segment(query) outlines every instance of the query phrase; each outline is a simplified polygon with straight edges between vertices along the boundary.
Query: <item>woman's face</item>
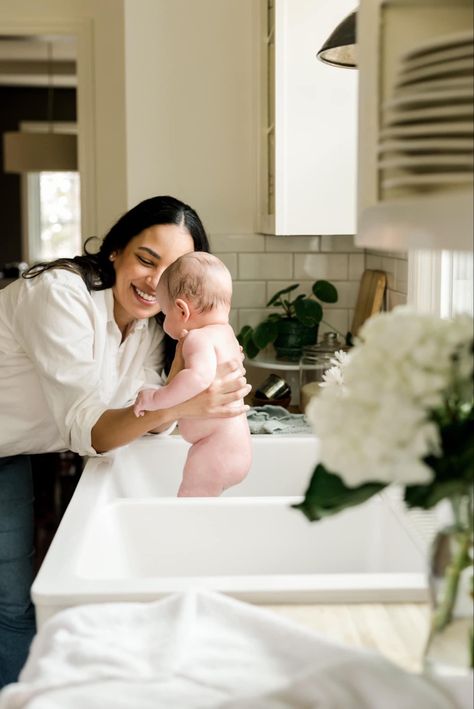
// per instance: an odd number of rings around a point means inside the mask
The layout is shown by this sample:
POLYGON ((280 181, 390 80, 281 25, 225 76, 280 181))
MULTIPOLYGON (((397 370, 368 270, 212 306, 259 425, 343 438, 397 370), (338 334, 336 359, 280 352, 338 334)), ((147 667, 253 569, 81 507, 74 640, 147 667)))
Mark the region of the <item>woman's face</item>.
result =
POLYGON ((132 239, 122 251, 112 254, 116 277, 116 281, 112 289, 114 297, 114 317, 123 335, 128 326, 135 320, 152 317, 161 310, 156 294, 157 285, 163 271, 180 256, 194 250, 194 244, 191 236, 186 227, 172 224, 150 226, 132 239))

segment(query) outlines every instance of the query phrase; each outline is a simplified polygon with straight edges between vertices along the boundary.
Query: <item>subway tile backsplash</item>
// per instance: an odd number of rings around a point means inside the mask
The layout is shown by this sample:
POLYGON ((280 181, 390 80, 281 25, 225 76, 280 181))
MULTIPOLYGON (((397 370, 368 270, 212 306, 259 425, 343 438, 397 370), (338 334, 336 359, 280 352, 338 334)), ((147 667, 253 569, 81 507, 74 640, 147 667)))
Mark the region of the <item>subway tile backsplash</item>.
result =
POLYGON ((300 287, 295 293, 309 293, 315 279, 328 279, 338 288, 339 296, 338 304, 323 306, 328 324, 322 323, 321 332, 334 328, 345 334, 350 328, 361 276, 365 268, 384 270, 387 274, 388 285, 385 306, 389 309, 406 302, 407 288, 407 259, 405 254, 360 249, 354 243, 353 236, 302 236, 276 237, 257 234, 241 235, 218 234, 210 237, 212 251, 224 261, 229 269, 234 282, 233 305, 230 322, 237 332, 245 324, 257 325, 268 311, 264 306, 276 291, 295 282, 300 283, 300 287))

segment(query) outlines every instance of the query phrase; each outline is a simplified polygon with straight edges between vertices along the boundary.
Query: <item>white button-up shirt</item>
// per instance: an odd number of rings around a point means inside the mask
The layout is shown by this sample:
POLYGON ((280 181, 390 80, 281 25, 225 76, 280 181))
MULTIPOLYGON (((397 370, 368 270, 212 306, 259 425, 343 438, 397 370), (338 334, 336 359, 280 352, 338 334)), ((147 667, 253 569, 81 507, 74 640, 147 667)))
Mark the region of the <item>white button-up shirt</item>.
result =
POLYGON ((83 455, 96 455, 91 443, 91 429, 105 410, 124 407, 132 404, 141 388, 164 384, 159 373, 163 365, 163 332, 154 320, 137 320, 122 344, 120 331, 113 317, 113 295, 111 289, 89 293, 81 276, 63 269, 51 269, 32 279, 19 279, 0 291, 0 457, 18 454, 71 450, 83 455))

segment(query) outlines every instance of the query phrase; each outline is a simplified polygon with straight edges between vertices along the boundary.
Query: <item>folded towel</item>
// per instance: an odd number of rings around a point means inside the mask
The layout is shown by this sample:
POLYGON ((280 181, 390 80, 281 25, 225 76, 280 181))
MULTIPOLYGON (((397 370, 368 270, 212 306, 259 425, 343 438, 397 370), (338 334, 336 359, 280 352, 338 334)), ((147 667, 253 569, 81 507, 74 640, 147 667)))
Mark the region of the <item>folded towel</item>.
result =
POLYGON ((289 434, 312 433, 312 428, 304 414, 289 413, 286 409, 280 406, 270 405, 251 408, 247 413, 247 418, 251 434, 289 434))
POLYGON ((212 592, 192 591, 149 603, 109 603, 79 606, 62 611, 45 623, 34 640, 28 660, 17 683, 9 685, 0 693, 0 709, 250 709, 417 709, 458 709, 470 706, 469 686, 464 688, 462 702, 455 700, 451 691, 429 678, 408 673, 378 655, 334 644, 269 611, 212 592))

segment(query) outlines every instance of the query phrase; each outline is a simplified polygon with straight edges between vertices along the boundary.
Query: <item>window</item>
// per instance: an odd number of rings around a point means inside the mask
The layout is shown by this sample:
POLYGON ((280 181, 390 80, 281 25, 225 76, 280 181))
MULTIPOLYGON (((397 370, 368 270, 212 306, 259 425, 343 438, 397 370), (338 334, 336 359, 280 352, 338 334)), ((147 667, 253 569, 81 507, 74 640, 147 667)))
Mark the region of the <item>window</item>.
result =
POLYGON ((447 318, 451 317, 457 313, 462 312, 473 314, 474 307, 473 278, 473 266, 472 253, 443 251, 441 257, 441 290, 440 315, 447 318))
POLYGON ((474 309, 473 294, 473 269, 472 252, 434 251, 411 251, 409 255, 409 277, 408 302, 415 307, 418 311, 436 314, 444 318, 448 318, 462 312, 473 314, 474 309))
POLYGON ((27 223, 27 262, 33 263, 37 261, 48 260, 63 257, 71 257, 81 253, 80 200, 80 193, 79 172, 41 172, 39 173, 29 173, 26 177, 27 223))

